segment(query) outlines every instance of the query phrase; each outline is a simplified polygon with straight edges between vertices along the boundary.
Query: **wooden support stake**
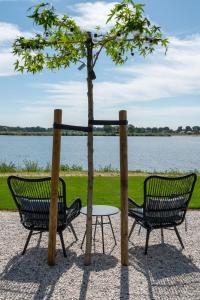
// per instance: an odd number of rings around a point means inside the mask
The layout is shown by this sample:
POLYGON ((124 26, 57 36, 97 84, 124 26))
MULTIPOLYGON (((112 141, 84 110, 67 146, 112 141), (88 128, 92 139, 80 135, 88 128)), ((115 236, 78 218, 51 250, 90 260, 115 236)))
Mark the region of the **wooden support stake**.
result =
MULTIPOLYGON (((128 169, 127 148, 127 125, 120 125, 120 186, 121 208, 121 264, 124 266, 128 266, 128 169)), ((122 121, 127 120, 127 111, 123 110, 119 112, 119 120, 122 121)))
MULTIPOLYGON (((48 264, 51 266, 55 265, 56 240, 57 228, 57 224, 58 202, 58 193, 59 175, 60 159, 61 137, 61 129, 54 129, 53 132, 53 142, 52 161, 51 182, 51 201, 50 205, 49 224, 49 228, 48 249, 48 264)), ((57 109, 55 110, 54 111, 54 123, 61 124, 62 122, 62 110, 58 109, 57 109)))

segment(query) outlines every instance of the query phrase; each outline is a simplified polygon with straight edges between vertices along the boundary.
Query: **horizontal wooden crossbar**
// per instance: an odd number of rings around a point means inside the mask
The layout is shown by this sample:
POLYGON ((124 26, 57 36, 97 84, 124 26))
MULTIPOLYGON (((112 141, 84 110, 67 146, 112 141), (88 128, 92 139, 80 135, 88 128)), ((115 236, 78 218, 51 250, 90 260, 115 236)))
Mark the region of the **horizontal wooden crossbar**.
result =
POLYGON ((126 120, 89 120, 89 124, 94 125, 127 125, 128 123, 128 121, 126 120))
MULTIPOLYGON (((80 126, 70 125, 60 124, 54 123, 53 127, 54 129, 69 130, 79 131, 86 132, 90 132, 92 131, 92 127, 88 127, 80 126)), ((127 125, 128 123, 128 121, 126 120, 89 120, 89 125, 127 125)))
POLYGON ((91 132, 92 130, 92 128, 88 127, 78 126, 70 125, 60 124, 54 123, 53 127, 54 129, 69 130, 79 131, 86 132, 91 132))

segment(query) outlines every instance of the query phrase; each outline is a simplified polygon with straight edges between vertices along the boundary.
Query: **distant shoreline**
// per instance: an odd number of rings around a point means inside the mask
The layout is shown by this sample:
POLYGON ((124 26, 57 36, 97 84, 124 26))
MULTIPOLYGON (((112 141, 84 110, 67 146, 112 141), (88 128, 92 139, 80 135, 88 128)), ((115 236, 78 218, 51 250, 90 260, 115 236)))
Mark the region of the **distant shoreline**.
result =
MULTIPOLYGON (((151 133, 151 134, 144 133, 146 134, 128 134, 129 137, 163 137, 186 136, 191 136, 195 137, 200 136, 200 134, 178 134, 160 134, 162 133, 155 134, 151 133)), ((49 133, 31 132, 24 132, 20 133, 10 132, 0 132, 0 136, 53 136, 53 133, 49 133)), ((62 136, 87 136, 87 134, 83 133, 84 134, 71 133, 69 134, 63 133, 62 136)), ((118 136, 118 134, 99 134, 95 132, 94 132, 93 136, 100 136, 98 137, 104 136, 102 137, 109 136, 118 136)))
MULTIPOLYGON (((166 137, 177 136, 200 136, 200 126, 192 126, 194 127, 186 126, 184 129, 182 125, 176 129, 172 129, 166 126, 164 127, 137 127, 131 124, 127 125, 127 132, 128 136, 156 136, 166 137)), ((39 126, 35 127, 31 127, 7 126, 0 125, 0 135, 5 136, 53 136, 53 127, 47 128, 41 127, 39 126)), ((119 126, 103 125, 105 126, 93 126, 93 136, 119 136, 119 126)), ((87 132, 77 131, 75 126, 72 130, 62 130, 62 136, 87 136, 87 132)))

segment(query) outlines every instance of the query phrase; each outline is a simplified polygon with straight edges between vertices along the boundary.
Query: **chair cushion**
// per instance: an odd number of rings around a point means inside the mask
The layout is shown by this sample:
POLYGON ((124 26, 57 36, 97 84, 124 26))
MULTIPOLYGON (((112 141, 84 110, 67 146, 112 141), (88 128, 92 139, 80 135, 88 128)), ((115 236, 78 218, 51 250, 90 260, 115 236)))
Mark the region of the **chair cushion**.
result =
POLYGON ((154 226, 167 226, 171 224, 174 225, 172 224, 180 223, 183 217, 186 200, 186 198, 182 196, 176 198, 165 200, 167 199, 163 199, 153 198, 148 199, 148 210, 146 207, 145 212, 145 217, 144 215, 144 211, 142 207, 129 208, 128 212, 130 216, 144 223, 148 222, 149 225, 154 226))
MULTIPOLYGON (((42 228, 43 230, 48 229, 49 223, 49 216, 50 200, 48 199, 33 199, 21 198, 21 209, 22 223, 27 227, 42 228)), ((63 202, 58 202, 58 227, 63 226, 66 222, 66 217, 65 206, 63 202)))
POLYGON ((128 211, 129 216, 136 218, 143 219, 143 208, 136 207, 134 208, 129 208, 128 211))
POLYGON ((181 196, 170 199, 159 199, 155 197, 156 198, 149 198, 147 204, 148 202, 147 207, 146 209, 151 210, 170 210, 179 209, 184 207, 187 201, 187 200, 185 197, 181 196))
MULTIPOLYGON (((21 198, 21 210, 27 211, 30 212, 34 212, 49 213, 50 204, 50 200, 48 199, 33 199, 21 198)), ((65 206, 63 202, 58 202, 58 211, 60 212, 64 210, 65 210, 65 206)))
POLYGON ((148 205, 145 210, 145 219, 152 225, 166 225, 178 223, 182 220, 186 206, 187 199, 182 196, 174 198, 170 199, 164 199, 152 198, 148 199, 147 205, 148 205))

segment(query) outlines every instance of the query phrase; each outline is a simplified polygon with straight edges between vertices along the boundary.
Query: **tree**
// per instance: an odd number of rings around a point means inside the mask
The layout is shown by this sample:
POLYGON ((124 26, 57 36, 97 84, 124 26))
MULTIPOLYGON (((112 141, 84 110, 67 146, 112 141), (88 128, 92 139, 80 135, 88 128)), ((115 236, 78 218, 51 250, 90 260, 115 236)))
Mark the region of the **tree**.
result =
POLYGON ((112 60, 116 64, 124 64, 130 55, 134 55, 136 52, 140 55, 145 56, 152 53, 157 45, 161 45, 167 49, 168 40, 163 38, 160 27, 151 23, 144 15, 144 4, 136 4, 131 0, 123 0, 122 2, 115 5, 108 16, 107 23, 114 19, 115 23, 107 32, 102 33, 99 27, 91 32, 87 32, 79 27, 72 18, 67 15, 57 15, 55 9, 51 5, 44 3, 39 4, 34 7, 29 16, 40 29, 33 38, 27 39, 24 37, 17 38, 13 45, 13 53, 19 56, 15 63, 15 69, 23 73, 24 71, 33 73, 40 72, 46 67, 51 70, 70 67, 71 63, 76 64, 81 61, 80 69, 87 65, 88 107, 88 126, 91 130, 88 133, 88 184, 87 203, 88 209, 86 229, 87 227, 85 264, 90 264, 91 258, 92 226, 92 210, 93 188, 93 134, 92 130, 93 110, 93 81, 96 77, 94 68, 103 50, 112 60))
POLYGON ((128 127, 128 133, 132 135, 135 133, 135 127, 133 125, 129 124, 128 127))
POLYGON ((181 132, 183 129, 182 125, 181 127, 180 125, 177 129, 177 132, 181 132))
POLYGON ((170 130, 170 128, 168 127, 164 127, 163 130, 169 132, 170 130))
POLYGON ((192 128, 190 126, 186 126, 185 129, 186 132, 192 132, 192 128))
POLYGON ((104 125, 103 128, 104 131, 109 134, 110 132, 110 135, 113 131, 113 127, 110 125, 104 125))
POLYGON ((153 133, 157 133, 158 132, 158 128, 157 127, 153 127, 152 130, 153 133))
POLYGON ((198 134, 200 129, 200 127, 198 126, 194 126, 193 125, 192 130, 195 134, 198 134))

